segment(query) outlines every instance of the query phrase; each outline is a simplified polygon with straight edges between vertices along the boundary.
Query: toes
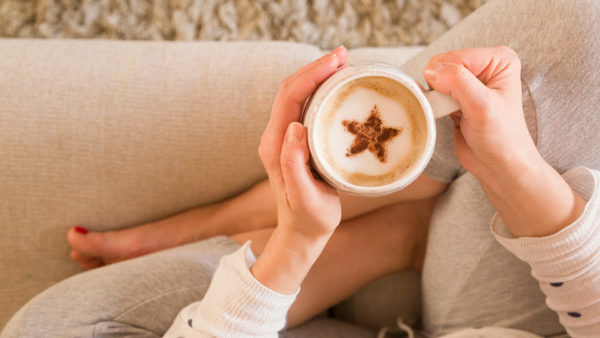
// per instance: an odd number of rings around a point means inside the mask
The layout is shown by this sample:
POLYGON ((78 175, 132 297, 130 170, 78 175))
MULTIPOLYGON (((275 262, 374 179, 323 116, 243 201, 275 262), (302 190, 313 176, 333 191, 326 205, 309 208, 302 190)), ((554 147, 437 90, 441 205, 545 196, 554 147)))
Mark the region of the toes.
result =
POLYGON ((80 254, 84 256, 96 258, 106 256, 107 252, 107 244, 103 233, 91 232, 84 233, 79 230, 77 226, 69 230, 67 234, 67 239, 70 245, 80 254))
POLYGON ((72 249, 70 255, 73 260, 75 260, 82 268, 87 269, 91 269, 99 267, 104 265, 101 259, 96 257, 90 257, 83 255, 77 251, 72 249))
POLYGON ((145 248, 144 236, 139 236, 143 229, 138 228, 115 231, 100 232, 88 231, 80 227, 72 227, 67 234, 67 239, 72 248, 76 251, 79 259, 74 259, 87 265, 91 264, 88 259, 99 259, 101 263, 105 265, 140 256, 149 252, 145 248))

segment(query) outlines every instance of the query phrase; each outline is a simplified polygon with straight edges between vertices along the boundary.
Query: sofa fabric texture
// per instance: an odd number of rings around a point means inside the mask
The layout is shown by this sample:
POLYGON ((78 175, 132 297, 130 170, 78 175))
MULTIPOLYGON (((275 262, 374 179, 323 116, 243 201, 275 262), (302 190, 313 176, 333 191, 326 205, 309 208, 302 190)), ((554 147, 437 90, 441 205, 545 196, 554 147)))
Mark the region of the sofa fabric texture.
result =
MULTIPOLYGON (((66 233, 71 226, 81 225, 94 230, 120 229, 163 218, 197 206, 222 200, 241 192, 267 177, 256 153, 259 140, 269 115, 272 101, 281 81, 301 66, 321 56, 325 52, 312 45, 284 42, 127 42, 95 40, 34 40, 0 39, 0 208, 0 330, 12 315, 30 298, 55 283, 82 270, 70 259, 66 233)), ((349 62, 371 60, 400 65, 420 51, 420 47, 366 48, 350 50, 349 62)), ((374 326, 380 323, 365 317, 362 322, 374 326)))

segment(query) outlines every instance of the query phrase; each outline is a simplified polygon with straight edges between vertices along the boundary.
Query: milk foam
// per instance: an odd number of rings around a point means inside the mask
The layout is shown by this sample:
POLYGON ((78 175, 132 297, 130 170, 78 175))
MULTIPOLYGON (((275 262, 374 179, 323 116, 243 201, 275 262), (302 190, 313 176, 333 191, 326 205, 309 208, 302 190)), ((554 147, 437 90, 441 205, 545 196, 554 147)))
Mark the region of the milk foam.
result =
POLYGON ((383 175, 394 169, 398 164, 398 160, 405 158, 413 145, 411 138, 412 128, 406 109, 396 100, 384 96, 372 89, 360 87, 356 89, 339 107, 333 117, 333 123, 326 138, 328 148, 332 150, 331 154, 334 165, 351 172, 358 172, 369 176, 383 175), (383 163, 368 149, 354 156, 348 156, 345 150, 349 148, 356 137, 347 131, 341 122, 345 120, 355 120, 361 123, 366 120, 376 103, 384 126, 401 130, 400 134, 383 144, 387 151, 387 160, 383 163))
POLYGON ((419 103, 412 93, 402 85, 392 80, 379 77, 368 77, 350 82, 338 91, 338 95, 331 98, 325 103, 323 113, 328 116, 323 116, 315 131, 322 152, 326 161, 332 169, 350 183, 365 186, 373 186, 386 184, 396 180, 413 166, 423 152, 426 135, 425 118, 419 103), (377 156, 367 149, 350 157, 347 152, 357 136, 347 131, 342 121, 356 121, 364 124, 376 104, 384 127, 399 129, 400 133, 383 144, 387 152, 386 160, 382 162, 377 156))

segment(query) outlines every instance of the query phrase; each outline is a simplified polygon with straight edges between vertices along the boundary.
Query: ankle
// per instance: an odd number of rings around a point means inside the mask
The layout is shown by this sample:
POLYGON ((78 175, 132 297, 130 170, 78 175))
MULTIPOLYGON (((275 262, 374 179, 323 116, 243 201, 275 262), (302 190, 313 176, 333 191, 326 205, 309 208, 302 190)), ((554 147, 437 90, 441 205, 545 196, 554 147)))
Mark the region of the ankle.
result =
POLYGON ((216 204, 209 206, 205 215, 207 223, 211 225, 205 228, 210 231, 212 236, 219 235, 231 235, 271 227, 276 224, 276 211, 270 210, 268 201, 265 201, 265 198, 260 196, 260 192, 256 191, 258 187, 254 187, 249 191, 235 198, 216 204))
POLYGON ((166 249, 189 243, 195 241, 183 223, 175 222, 169 222, 168 219, 156 222, 151 222, 141 225, 140 227, 132 228, 131 239, 132 250, 137 253, 144 254, 166 249))
POLYGON ((156 251, 163 249, 165 245, 159 241, 157 241, 156 235, 148 230, 147 231, 149 225, 146 224, 141 226, 119 230, 105 232, 103 235, 109 246, 118 251, 120 255, 129 258, 137 257, 156 251))

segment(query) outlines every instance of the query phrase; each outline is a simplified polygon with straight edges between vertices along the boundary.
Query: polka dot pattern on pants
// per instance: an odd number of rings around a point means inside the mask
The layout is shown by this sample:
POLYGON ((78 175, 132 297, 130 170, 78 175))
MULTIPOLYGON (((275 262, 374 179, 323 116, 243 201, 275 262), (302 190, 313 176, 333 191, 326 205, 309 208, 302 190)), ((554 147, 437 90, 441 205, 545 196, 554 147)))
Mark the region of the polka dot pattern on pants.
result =
POLYGON ((577 312, 567 312, 568 315, 574 318, 578 318, 581 317, 581 314, 577 312))

